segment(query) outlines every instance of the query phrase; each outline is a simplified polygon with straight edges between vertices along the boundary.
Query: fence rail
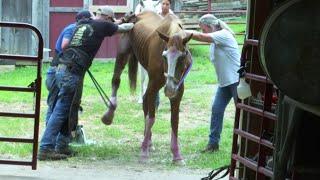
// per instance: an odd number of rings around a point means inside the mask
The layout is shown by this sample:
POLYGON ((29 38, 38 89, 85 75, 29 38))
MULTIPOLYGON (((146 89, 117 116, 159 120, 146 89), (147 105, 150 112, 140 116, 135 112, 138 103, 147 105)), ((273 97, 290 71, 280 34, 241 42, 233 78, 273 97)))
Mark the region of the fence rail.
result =
MULTIPOLYGON (((245 10, 211 10, 211 6, 209 4, 212 1, 208 1, 208 10, 206 11, 185 10, 177 11, 173 12, 177 15, 182 19, 183 25, 185 29, 199 30, 199 20, 198 22, 199 17, 203 15, 204 14, 211 13, 216 15, 217 16, 224 15, 230 17, 245 15, 246 15, 247 11, 245 10), (193 15, 196 17, 189 17, 193 15)), ((244 25, 248 22, 236 20, 225 20, 226 23, 230 25, 244 25)), ((210 45, 210 43, 199 42, 196 42, 192 43, 188 43, 191 45, 210 45)), ((244 40, 245 34, 246 34, 244 30, 243 32, 236 32, 235 35, 237 37, 242 36, 244 40)), ((237 44, 242 45, 243 45, 243 42, 237 44)))

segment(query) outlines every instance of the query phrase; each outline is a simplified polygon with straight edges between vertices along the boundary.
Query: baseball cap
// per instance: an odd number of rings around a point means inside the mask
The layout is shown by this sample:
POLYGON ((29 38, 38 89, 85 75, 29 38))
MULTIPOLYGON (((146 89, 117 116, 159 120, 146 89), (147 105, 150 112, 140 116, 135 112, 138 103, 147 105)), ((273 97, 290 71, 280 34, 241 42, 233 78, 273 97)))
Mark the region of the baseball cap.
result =
POLYGON ((97 14, 99 14, 109 16, 113 19, 114 22, 115 20, 115 16, 113 11, 111 7, 109 6, 104 6, 102 7, 97 10, 97 14))
POLYGON ((78 12, 76 16, 76 21, 78 21, 84 18, 91 18, 91 14, 90 11, 86 10, 81 10, 83 11, 78 12))
POLYGON ((228 31, 232 34, 235 34, 231 28, 223 21, 215 17, 214 15, 210 14, 206 14, 202 16, 199 20, 199 21, 201 24, 212 25, 221 25, 219 26, 223 29, 226 29, 228 31))
POLYGON ((206 14, 202 16, 199 20, 200 23, 208 25, 218 25, 219 23, 218 17, 217 19, 214 15, 210 14, 206 14))

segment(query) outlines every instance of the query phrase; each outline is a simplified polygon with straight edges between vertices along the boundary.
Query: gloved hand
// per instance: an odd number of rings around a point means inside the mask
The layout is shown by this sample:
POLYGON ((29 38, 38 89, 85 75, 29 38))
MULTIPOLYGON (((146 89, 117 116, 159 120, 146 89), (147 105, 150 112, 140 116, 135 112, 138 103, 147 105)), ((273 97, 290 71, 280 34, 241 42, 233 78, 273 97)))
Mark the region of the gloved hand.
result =
POLYGON ((134 24, 132 23, 123 23, 119 25, 118 26, 118 32, 120 32, 121 33, 130 31, 134 26, 134 24))
POLYGON ((135 23, 135 21, 136 15, 132 12, 128 12, 130 13, 126 13, 124 17, 121 18, 121 22, 123 23, 127 23, 130 22, 135 23))

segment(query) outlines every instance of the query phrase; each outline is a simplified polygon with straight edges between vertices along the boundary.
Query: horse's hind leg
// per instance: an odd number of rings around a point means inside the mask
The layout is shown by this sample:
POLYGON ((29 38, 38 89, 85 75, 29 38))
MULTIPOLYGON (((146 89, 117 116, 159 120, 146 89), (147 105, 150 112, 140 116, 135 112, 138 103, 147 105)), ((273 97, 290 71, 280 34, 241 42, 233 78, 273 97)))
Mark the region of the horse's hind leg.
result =
POLYGON ((173 156, 173 163, 179 165, 184 165, 183 157, 181 155, 179 147, 178 136, 179 115, 179 112, 180 104, 184 89, 183 84, 177 94, 175 98, 170 99, 171 111, 171 129, 172 127, 171 136, 171 149, 173 156))
POLYGON ((134 58, 132 54, 125 53, 121 53, 117 55, 115 64, 113 76, 112 81, 112 94, 110 99, 111 103, 107 112, 103 115, 102 120, 103 123, 107 125, 108 125, 112 124, 114 113, 115 110, 117 106, 117 93, 120 83, 121 80, 120 77, 122 73, 125 66, 130 58, 134 58))
POLYGON ((140 94, 139 98, 138 103, 143 103, 143 97, 146 91, 146 87, 147 87, 146 83, 148 78, 147 79, 148 75, 147 77, 147 72, 141 64, 139 62, 140 75, 141 79, 140 90, 140 94))

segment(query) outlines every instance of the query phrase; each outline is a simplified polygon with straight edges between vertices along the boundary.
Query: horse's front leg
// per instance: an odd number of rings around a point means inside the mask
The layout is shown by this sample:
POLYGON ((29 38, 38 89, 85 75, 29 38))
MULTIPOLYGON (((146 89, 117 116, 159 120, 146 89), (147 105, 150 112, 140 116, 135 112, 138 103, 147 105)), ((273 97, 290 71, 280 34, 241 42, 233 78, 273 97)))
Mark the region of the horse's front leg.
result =
POLYGON ((179 111, 181 99, 183 95, 184 90, 184 86, 182 85, 179 89, 176 96, 175 97, 170 99, 171 111, 171 129, 172 127, 171 136, 171 151, 173 155, 173 163, 179 165, 183 165, 185 164, 181 155, 179 147, 178 135, 179 117, 179 111))
POLYGON ((103 115, 102 119, 101 119, 104 124, 108 125, 112 124, 114 115, 114 112, 117 106, 117 92, 121 81, 120 77, 126 64, 127 64, 129 58, 134 58, 133 55, 125 53, 121 53, 117 55, 115 64, 113 76, 112 81, 112 94, 110 100, 109 108, 107 112, 103 115))
POLYGON ((145 115, 145 124, 144 135, 144 139, 141 146, 141 155, 140 162, 146 162, 149 156, 150 149, 152 145, 152 141, 151 136, 152 138, 152 132, 151 130, 153 125, 155 121, 155 107, 156 93, 158 92, 159 88, 158 86, 154 85, 153 84, 153 83, 149 81, 148 87, 144 96, 144 101, 143 103, 145 115))

